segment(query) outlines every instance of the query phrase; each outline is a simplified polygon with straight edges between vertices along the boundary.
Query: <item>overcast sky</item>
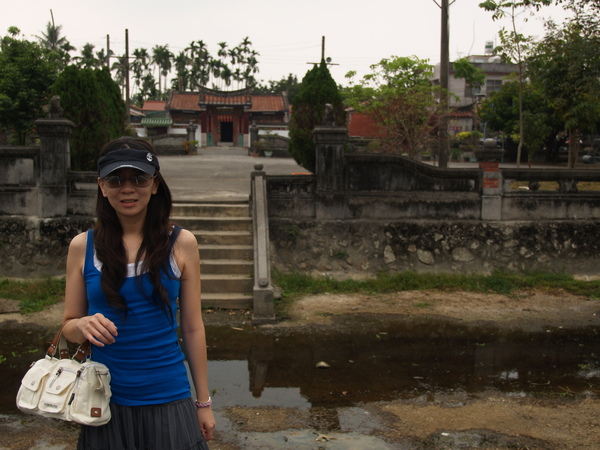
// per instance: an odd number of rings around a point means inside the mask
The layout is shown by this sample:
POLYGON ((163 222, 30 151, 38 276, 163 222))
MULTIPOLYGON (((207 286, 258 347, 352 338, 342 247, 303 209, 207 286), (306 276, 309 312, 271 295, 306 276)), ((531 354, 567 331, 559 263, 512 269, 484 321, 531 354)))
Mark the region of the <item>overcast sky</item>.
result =
MULTIPOLYGON (((118 56, 125 53, 125 29, 129 30, 130 53, 136 48, 145 48, 151 53, 152 46, 168 44, 171 51, 177 55, 192 41, 203 40, 216 58, 218 43, 224 41, 231 47, 236 46, 247 36, 252 43, 252 48, 260 53, 258 80, 278 80, 292 72, 301 80, 310 66, 306 63, 320 61, 322 36, 325 36, 325 56, 332 58, 331 73, 337 83, 346 84, 344 75, 352 69, 363 75, 369 71, 369 66, 391 56, 419 56, 435 64, 439 62, 440 46, 440 9, 433 0, 306 0, 300 1, 272 0, 104 0, 97 2, 78 0, 20 0, 10 2, 3 0, 4 7, 0 17, 0 35, 4 36, 9 26, 17 26, 27 38, 33 40, 44 32, 53 12, 55 25, 62 25, 62 33, 78 50, 71 55, 77 55, 85 43, 93 43, 97 51, 106 46, 106 35, 110 36, 110 47, 118 56)), ((499 28, 509 25, 508 20, 493 22, 490 14, 477 6, 481 0, 455 0, 450 9, 450 56, 452 60, 464 56, 483 53, 486 41, 497 41, 499 28)), ((561 8, 549 7, 519 26, 525 35, 543 37, 543 19, 551 17, 560 22, 565 16, 561 8)))

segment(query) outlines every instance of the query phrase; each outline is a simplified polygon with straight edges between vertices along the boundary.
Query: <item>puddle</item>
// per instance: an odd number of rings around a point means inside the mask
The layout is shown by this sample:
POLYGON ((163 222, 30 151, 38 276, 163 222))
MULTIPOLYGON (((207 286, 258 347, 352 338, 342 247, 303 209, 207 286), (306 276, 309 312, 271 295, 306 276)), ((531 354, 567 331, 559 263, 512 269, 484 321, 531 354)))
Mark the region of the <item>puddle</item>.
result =
MULTIPOLYGON (((229 406, 255 407, 270 406, 306 409, 352 408, 366 402, 387 401, 396 399, 433 398, 439 394, 460 392, 471 393, 494 390, 511 396, 585 394, 600 380, 600 328, 595 327, 575 330, 552 328, 539 333, 507 332, 488 327, 468 327, 446 322, 376 323, 366 321, 352 332, 324 329, 318 333, 277 329, 237 329, 229 327, 207 327, 209 354, 209 386, 213 389, 216 409, 229 406), (316 368, 318 362, 325 362, 330 368, 316 368)), ((0 378, 2 385, 0 396, 0 413, 15 412, 14 399, 21 379, 31 362, 42 356, 52 335, 46 331, 4 324, 0 332, 0 378)), ((365 417, 365 424, 353 423, 354 427, 371 428, 365 417)))

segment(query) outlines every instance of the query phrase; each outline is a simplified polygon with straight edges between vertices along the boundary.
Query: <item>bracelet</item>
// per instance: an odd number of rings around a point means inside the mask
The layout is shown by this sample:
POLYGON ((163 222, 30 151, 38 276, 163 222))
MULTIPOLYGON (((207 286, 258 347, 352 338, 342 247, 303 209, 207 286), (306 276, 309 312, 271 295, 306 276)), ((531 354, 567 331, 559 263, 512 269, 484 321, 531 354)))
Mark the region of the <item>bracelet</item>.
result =
POLYGON ((199 408, 206 408, 211 406, 212 404, 212 399, 209 395, 209 398, 207 402, 199 402, 197 399, 195 402, 196 407, 199 408))

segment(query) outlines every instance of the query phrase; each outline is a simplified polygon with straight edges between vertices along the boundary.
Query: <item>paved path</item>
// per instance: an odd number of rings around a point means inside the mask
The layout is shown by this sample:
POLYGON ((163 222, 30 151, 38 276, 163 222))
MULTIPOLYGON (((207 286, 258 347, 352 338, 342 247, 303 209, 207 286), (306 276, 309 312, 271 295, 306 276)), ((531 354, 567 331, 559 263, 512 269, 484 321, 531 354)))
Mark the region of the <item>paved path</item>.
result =
POLYGON ((159 156, 161 171, 171 190, 175 201, 181 202, 227 200, 247 200, 250 193, 250 176, 256 164, 263 164, 265 172, 269 175, 288 175, 299 172, 306 173, 305 169, 297 165, 293 158, 268 158, 247 156, 247 149, 237 148, 204 148, 199 150, 197 155, 165 156, 159 156))
MULTIPOLYGON (((307 171, 296 163, 292 158, 269 158, 248 156, 247 150, 243 148, 212 148, 201 148, 196 155, 160 156, 161 170, 173 193, 174 201, 185 202, 219 201, 224 200, 247 200, 250 193, 250 176, 256 164, 263 164, 266 175, 288 175, 294 173, 306 173, 307 171)), ((449 162, 449 168, 476 168, 479 164, 471 162, 449 162)), ((566 165, 548 165, 536 164, 534 168, 566 168, 566 165)), ((594 165, 578 165, 578 168, 591 169, 600 169, 600 164, 594 165)), ((499 165, 504 168, 516 168, 516 163, 503 163, 499 165)), ((527 164, 522 164, 520 168, 528 168, 527 164)))

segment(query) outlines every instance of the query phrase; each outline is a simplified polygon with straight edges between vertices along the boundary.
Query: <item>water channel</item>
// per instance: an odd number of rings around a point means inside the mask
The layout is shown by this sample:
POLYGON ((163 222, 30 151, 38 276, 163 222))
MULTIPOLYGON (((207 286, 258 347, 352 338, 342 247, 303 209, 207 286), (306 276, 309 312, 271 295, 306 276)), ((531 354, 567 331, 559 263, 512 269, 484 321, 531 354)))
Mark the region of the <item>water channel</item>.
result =
MULTIPOLYGON (((591 327, 574 330, 551 328, 538 332, 508 331, 487 327, 467 326, 446 321, 425 320, 408 323, 386 322, 362 317, 341 329, 302 330, 256 329, 251 327, 207 326, 210 363, 210 386, 220 407, 233 406, 271 406, 305 408, 335 408, 352 406, 364 402, 385 401, 461 391, 472 393, 493 390, 510 395, 584 395, 600 382, 600 327, 591 327), (329 368, 317 368, 322 361, 329 368)), ((4 323, 0 332, 0 379, 2 383, 0 413, 15 413, 14 399, 21 379, 31 362, 42 356, 53 331, 4 323)))

